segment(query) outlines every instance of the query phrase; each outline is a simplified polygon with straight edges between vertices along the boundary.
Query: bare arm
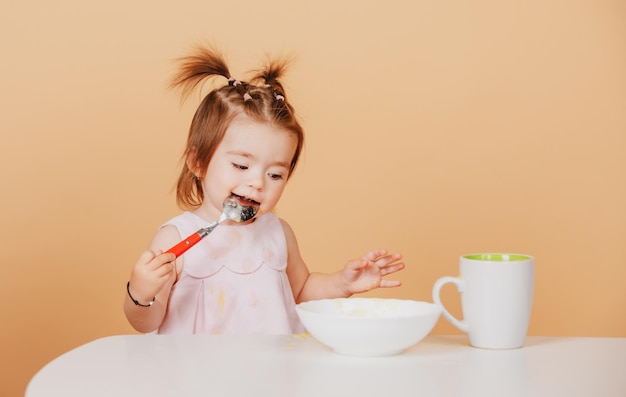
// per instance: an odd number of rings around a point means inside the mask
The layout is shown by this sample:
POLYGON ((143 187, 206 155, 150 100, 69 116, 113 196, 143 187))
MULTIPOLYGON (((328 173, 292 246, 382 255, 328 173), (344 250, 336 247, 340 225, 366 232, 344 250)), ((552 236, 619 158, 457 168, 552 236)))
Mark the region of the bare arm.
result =
POLYGON ((134 299, 143 304, 148 304, 154 297, 154 302, 148 307, 136 305, 126 293, 124 302, 124 311, 128 321, 137 331, 145 333, 157 330, 164 318, 171 289, 182 269, 182 258, 175 259, 174 254, 160 253, 180 241, 180 236, 175 227, 169 226, 159 230, 153 239, 148 250, 143 252, 132 269, 129 281, 129 290, 134 299))
POLYGON ((296 303, 318 299, 348 297, 356 293, 365 292, 375 288, 383 288, 396 287, 401 285, 400 281, 383 279, 382 277, 401 270, 405 267, 404 263, 398 262, 402 257, 399 253, 389 254, 384 249, 372 250, 361 258, 349 261, 341 271, 327 274, 309 271, 300 254, 296 238, 292 229, 285 221, 281 220, 287 241, 288 255, 287 275, 290 281, 296 303))

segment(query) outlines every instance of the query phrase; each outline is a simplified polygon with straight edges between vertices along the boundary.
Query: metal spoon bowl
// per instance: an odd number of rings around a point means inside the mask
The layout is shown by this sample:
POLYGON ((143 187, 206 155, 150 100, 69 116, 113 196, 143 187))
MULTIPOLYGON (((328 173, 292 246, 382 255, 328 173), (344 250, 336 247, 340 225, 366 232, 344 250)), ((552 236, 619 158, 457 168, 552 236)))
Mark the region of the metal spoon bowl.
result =
POLYGON ((233 198, 227 198, 223 204, 223 211, 222 215, 220 219, 224 218, 224 220, 228 219, 237 222, 244 222, 249 220, 253 218, 256 214, 257 208, 253 206, 242 206, 238 200, 233 198))

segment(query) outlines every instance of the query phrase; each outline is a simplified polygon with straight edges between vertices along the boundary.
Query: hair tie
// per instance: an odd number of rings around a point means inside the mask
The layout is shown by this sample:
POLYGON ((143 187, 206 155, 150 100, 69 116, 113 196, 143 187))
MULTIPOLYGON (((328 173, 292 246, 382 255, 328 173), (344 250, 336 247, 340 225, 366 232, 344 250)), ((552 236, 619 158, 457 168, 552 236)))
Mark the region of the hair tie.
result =
POLYGON ((244 102, 249 100, 253 98, 252 97, 247 91, 245 94, 244 92, 243 98, 244 102))
POLYGON ((284 103, 285 97, 283 95, 279 94, 275 94, 275 99, 279 101, 283 101, 284 103))
POLYGON ((228 79, 228 85, 231 86, 235 87, 241 84, 242 84, 241 81, 235 79, 231 77, 231 78, 228 79))

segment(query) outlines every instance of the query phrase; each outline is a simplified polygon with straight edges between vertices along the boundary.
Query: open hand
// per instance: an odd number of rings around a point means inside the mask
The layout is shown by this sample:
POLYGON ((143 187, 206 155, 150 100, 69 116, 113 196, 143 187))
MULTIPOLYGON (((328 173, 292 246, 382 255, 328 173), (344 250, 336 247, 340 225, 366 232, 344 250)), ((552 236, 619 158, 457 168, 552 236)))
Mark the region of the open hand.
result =
POLYGON ((348 296, 356 293, 365 292, 375 288, 387 288, 401 286, 400 280, 387 280, 382 277, 399 271, 405 268, 405 264, 398 261, 403 257, 398 253, 388 254, 387 250, 383 249, 379 249, 371 251, 361 258, 354 260, 348 262, 341 273, 341 279, 344 290, 348 296))

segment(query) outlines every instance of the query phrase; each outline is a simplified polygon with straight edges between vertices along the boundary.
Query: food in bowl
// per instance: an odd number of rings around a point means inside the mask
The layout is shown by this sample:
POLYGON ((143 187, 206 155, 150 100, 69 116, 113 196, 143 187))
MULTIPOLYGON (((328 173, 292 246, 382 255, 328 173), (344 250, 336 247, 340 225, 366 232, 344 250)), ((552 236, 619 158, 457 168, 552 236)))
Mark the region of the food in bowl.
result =
POLYGON ((338 298, 309 301, 297 304, 295 309, 307 331, 316 339, 340 354, 358 356, 381 356, 399 354, 420 341, 431 332, 441 314, 441 308, 433 303, 411 300, 376 298, 338 298))

